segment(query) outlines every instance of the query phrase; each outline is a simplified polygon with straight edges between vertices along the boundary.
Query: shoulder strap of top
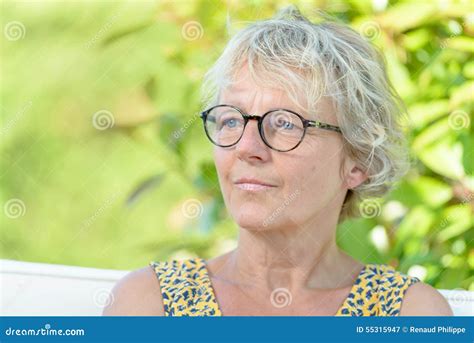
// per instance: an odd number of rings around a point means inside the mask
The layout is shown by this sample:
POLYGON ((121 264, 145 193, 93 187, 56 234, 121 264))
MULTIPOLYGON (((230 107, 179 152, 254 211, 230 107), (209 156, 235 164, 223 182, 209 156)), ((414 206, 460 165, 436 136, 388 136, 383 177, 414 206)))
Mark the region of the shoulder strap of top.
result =
POLYGON ((354 292, 349 295, 350 301, 350 306, 345 313, 354 316, 396 316, 400 314, 400 310, 406 290, 413 284, 420 281, 418 278, 404 274, 395 270, 392 266, 385 264, 368 264, 363 272, 357 281, 357 285, 354 289, 354 292))
POLYGON ((385 264, 367 264, 356 281, 345 303, 338 313, 342 315, 357 316, 395 316, 399 314, 400 309, 404 294, 407 288, 412 284, 420 281, 418 278, 409 276, 396 271, 393 267, 385 264))
POLYGON ((211 316, 220 315, 216 300, 212 289, 211 284, 204 260, 200 258, 195 258, 184 260, 175 260, 167 262, 150 262, 150 265, 153 269, 159 280, 163 302, 165 316, 211 316))
POLYGON ((421 281, 420 279, 402 273, 397 271, 392 267, 388 265, 380 265, 382 273, 381 274, 378 293, 379 301, 379 316, 398 316, 400 312, 401 307, 404 296, 407 290, 411 285, 421 281))

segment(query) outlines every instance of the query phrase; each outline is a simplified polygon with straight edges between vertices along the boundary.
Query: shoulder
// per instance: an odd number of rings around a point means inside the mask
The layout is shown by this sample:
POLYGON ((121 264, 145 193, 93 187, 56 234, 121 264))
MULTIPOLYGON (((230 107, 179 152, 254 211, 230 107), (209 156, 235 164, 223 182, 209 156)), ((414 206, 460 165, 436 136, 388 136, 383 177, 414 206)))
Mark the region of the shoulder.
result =
POLYGON ((422 282, 417 282, 409 287, 406 291, 402 304, 400 312, 400 316, 453 316, 453 313, 448 302, 441 293, 431 286, 422 282))
POLYGON ((388 316, 427 316, 431 315, 436 316, 449 316, 453 315, 452 311, 448 303, 442 295, 434 288, 424 283, 419 279, 396 270, 394 267, 384 264, 374 265, 369 268, 370 272, 367 277, 372 280, 376 289, 378 296, 379 315, 388 316))
POLYGON ((102 315, 107 316, 164 316, 163 302, 160 288, 159 281, 151 265, 143 268, 130 272, 117 282, 113 288, 111 294, 111 300, 109 305, 104 308, 102 315))

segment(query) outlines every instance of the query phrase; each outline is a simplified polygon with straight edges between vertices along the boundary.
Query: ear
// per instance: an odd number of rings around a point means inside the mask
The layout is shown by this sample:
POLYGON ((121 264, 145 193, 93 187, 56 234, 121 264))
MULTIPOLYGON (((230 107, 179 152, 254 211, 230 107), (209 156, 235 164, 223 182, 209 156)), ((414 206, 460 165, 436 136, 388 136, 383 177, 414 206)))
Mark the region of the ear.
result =
POLYGON ((354 189, 365 181, 368 177, 366 173, 358 166, 356 164, 352 159, 347 157, 345 160, 344 176, 344 183, 348 189, 354 189))

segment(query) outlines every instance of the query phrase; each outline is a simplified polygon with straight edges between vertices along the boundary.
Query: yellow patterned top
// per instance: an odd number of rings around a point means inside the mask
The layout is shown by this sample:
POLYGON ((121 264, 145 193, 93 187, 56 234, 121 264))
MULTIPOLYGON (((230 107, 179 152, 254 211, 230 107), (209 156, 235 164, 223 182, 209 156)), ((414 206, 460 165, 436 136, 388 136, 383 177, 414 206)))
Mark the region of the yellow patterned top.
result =
MULTIPOLYGON (((201 258, 194 258, 181 261, 175 260, 168 262, 149 262, 159 279, 163 301, 165 316, 222 316, 212 286, 205 260, 201 258)), ((405 291, 410 285, 421 281, 417 278, 409 276, 396 271, 393 267, 385 264, 367 264, 360 272, 349 294, 337 312, 336 316, 398 316, 405 291)))

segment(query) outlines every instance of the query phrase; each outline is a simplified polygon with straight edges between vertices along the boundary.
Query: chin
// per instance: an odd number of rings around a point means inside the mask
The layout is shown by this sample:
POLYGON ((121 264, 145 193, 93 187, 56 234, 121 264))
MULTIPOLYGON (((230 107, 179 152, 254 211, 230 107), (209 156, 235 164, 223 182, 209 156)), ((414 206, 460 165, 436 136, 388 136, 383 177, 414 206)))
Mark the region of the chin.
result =
POLYGON ((239 228, 246 230, 250 232, 265 232, 270 230, 269 227, 266 227, 261 224, 255 223, 241 222, 237 222, 239 228))
POLYGON ((266 211, 262 210, 259 211, 258 207, 252 209, 245 212, 242 207, 239 211, 234 212, 233 217, 237 225, 242 228, 251 231, 264 231, 269 229, 271 225, 266 224, 266 220, 269 216, 265 215, 266 211))

